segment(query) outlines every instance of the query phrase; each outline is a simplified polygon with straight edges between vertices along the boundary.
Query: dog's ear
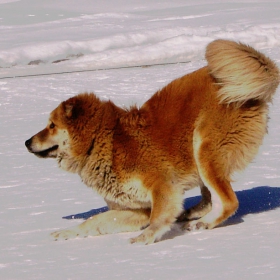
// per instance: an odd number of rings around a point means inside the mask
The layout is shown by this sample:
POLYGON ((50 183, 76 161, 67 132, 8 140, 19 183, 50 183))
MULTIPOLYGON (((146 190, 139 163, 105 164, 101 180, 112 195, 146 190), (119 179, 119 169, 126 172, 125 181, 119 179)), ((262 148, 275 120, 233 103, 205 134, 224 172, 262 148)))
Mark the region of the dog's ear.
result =
POLYGON ((65 113, 66 117, 71 118, 73 114, 73 110, 74 104, 66 104, 65 109, 65 113))
POLYGON ((70 100, 65 101, 62 103, 65 116, 69 119, 73 117, 73 112, 75 104, 75 101, 72 99, 68 99, 70 100))

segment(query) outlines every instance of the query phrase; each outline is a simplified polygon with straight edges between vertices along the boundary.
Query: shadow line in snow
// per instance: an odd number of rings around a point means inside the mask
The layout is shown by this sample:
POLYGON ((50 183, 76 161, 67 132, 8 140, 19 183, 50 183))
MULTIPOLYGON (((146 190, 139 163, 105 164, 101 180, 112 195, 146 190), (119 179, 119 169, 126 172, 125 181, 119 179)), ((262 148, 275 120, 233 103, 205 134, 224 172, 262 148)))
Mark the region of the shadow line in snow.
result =
MULTIPOLYGON (((264 212, 275 209, 280 207, 280 187, 260 186, 249 190, 237 191, 236 194, 239 201, 239 208, 235 214, 226 221, 223 225, 236 224, 242 222, 242 217, 243 217, 249 214, 254 214, 264 212)), ((108 211, 108 207, 101 207, 103 208, 93 209, 86 212, 70 215, 63 217, 65 219, 87 219, 92 216, 108 211)), ((184 201, 184 208, 187 209, 191 207, 199 202, 202 196, 195 196, 197 197, 186 198, 184 201)))

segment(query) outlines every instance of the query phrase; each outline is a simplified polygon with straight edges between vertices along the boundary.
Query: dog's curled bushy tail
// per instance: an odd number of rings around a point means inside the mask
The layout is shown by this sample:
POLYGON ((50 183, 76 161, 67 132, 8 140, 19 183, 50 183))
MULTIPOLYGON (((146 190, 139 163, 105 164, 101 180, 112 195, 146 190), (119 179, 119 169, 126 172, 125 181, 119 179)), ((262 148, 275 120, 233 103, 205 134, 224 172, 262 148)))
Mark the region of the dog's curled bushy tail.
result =
POLYGON ((235 102, 240 106, 250 99, 261 100, 266 102, 270 102, 280 81, 279 70, 274 62, 263 54, 251 47, 244 44, 226 40, 215 40, 207 46, 206 53, 206 57, 211 74, 216 80, 221 87, 218 93, 221 103, 229 104, 235 102))

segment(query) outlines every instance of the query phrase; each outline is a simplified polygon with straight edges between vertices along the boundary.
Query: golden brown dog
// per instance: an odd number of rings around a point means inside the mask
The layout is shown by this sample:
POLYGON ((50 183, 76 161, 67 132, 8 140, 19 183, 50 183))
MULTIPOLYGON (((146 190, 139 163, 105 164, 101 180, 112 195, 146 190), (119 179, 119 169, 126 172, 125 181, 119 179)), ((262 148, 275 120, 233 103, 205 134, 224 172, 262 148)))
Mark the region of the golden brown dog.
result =
POLYGON ((275 64, 261 53, 246 45, 225 40, 216 40, 208 45, 206 52, 207 66, 175 80, 152 96, 140 109, 133 107, 127 110, 118 107, 109 101, 102 101, 93 94, 81 94, 61 103, 50 115, 47 127, 25 142, 29 151, 40 157, 55 157, 62 169, 79 174, 85 184, 94 189, 105 199, 110 210, 90 218, 78 226, 52 233, 53 239, 66 239, 78 236, 98 235, 128 231, 145 230, 130 242, 149 244, 159 239, 176 220, 186 221, 184 228, 190 230, 200 228, 210 229, 218 225, 234 214, 238 207, 238 201, 230 183, 232 174, 236 171, 243 170, 256 154, 267 129, 268 102, 270 102, 279 82, 279 72, 275 64), (202 202, 184 213, 182 205, 184 191, 200 186, 202 193, 202 202))

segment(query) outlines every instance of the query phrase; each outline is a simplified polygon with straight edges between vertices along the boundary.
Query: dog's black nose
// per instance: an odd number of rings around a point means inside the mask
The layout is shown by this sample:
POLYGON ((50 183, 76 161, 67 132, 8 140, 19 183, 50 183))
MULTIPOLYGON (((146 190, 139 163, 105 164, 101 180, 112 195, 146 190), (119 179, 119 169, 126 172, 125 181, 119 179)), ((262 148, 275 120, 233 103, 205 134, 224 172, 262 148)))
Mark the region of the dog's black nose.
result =
POLYGON ((32 138, 28 139, 26 142, 25 140, 25 145, 28 149, 30 147, 32 142, 32 138))

